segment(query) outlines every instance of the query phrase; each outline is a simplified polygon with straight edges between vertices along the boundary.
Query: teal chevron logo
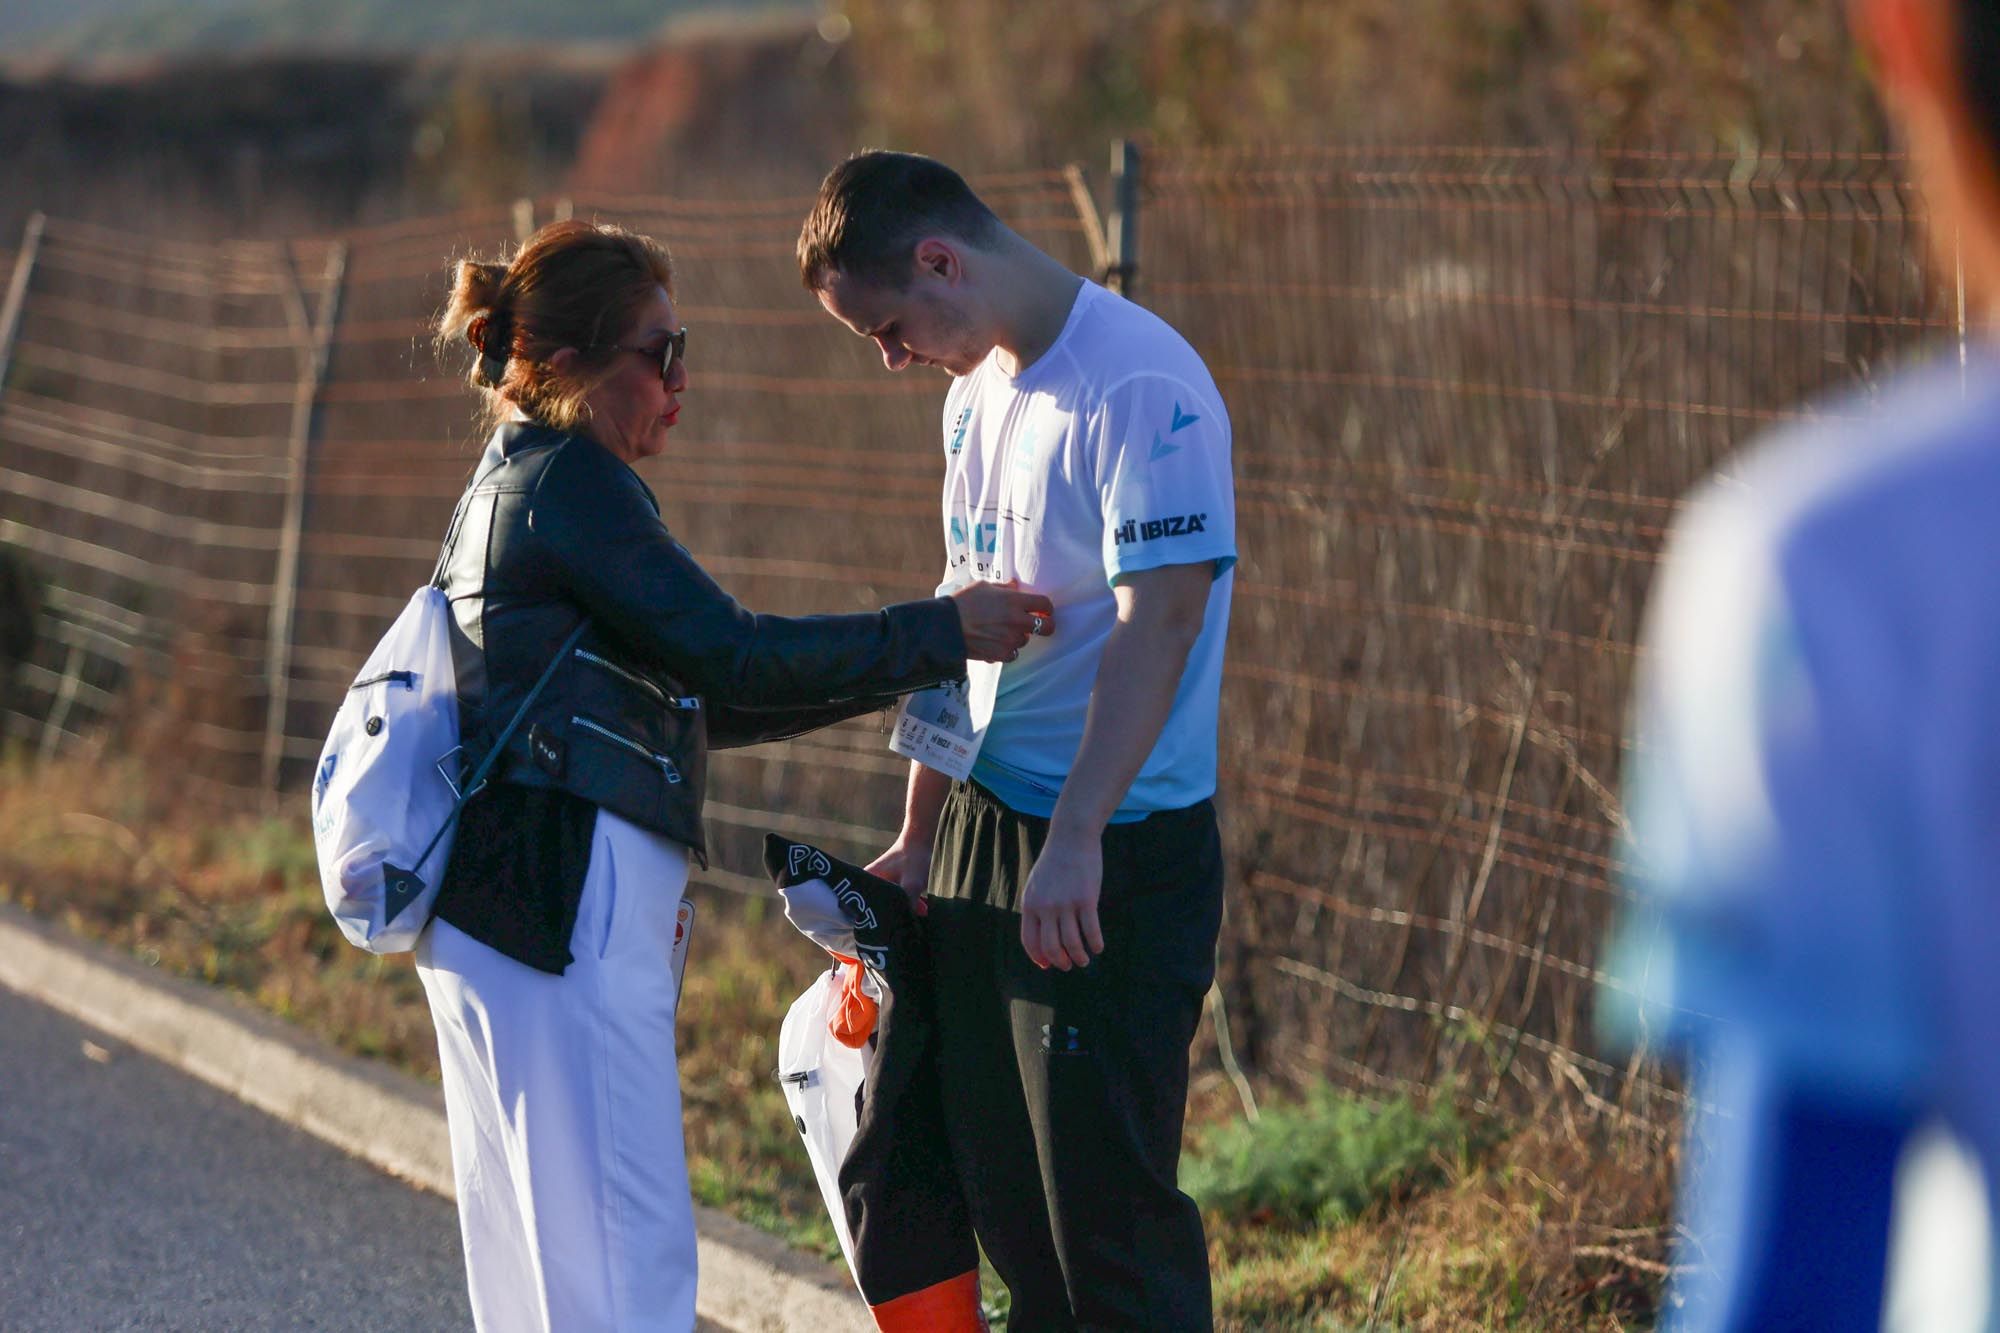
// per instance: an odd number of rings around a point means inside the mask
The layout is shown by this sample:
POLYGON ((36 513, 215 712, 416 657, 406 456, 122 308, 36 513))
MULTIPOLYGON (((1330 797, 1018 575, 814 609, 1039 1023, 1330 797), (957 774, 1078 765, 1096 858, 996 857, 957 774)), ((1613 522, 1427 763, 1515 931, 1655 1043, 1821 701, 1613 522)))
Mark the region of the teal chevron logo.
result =
POLYGON ((1167 442, 1156 430, 1150 452, 1149 461, 1157 461, 1179 451, 1181 446, 1167 442))
POLYGON ((1184 414, 1180 405, 1177 401, 1174 405, 1173 419, 1169 433, 1176 434, 1201 420, 1198 415, 1190 414, 1184 414))

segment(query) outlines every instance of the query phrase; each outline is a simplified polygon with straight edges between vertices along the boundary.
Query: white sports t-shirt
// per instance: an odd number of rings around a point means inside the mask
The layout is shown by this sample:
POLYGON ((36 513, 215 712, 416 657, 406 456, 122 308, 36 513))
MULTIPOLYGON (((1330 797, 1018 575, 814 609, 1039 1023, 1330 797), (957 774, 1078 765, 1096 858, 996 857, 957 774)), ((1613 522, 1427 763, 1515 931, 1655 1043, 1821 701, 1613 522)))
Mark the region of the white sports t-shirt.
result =
POLYGON ((994 712, 972 776, 1017 811, 1048 817, 1076 756, 1104 645, 1117 619, 1113 585, 1123 576, 1153 568, 1201 561, 1215 571, 1205 618, 1163 732, 1114 817, 1120 823, 1199 802, 1215 791, 1219 691, 1236 552, 1230 427, 1213 379, 1189 344, 1157 315, 1085 281, 1056 342, 1016 378, 1002 373, 995 353, 952 386, 943 417, 947 472, 942 508, 949 563, 940 593, 974 580, 1016 580, 1054 603, 1054 633, 1030 643, 1001 673, 994 712))

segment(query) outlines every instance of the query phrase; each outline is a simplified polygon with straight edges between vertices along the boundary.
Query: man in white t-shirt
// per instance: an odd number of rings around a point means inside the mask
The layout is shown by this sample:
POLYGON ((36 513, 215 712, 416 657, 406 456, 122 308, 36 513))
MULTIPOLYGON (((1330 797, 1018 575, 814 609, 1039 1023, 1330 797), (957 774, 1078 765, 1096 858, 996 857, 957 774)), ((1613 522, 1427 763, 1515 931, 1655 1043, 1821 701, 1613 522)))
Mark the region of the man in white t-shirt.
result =
POLYGON ((879 347, 889 370, 933 364, 955 377, 943 414, 945 589, 973 580, 1015 582, 1052 599, 1052 626, 987 683, 992 711, 965 781, 913 764, 902 834, 869 869, 929 897, 928 932, 938 972, 940 1063, 950 1147, 983 1245, 1010 1291, 1014 1333, 1076 1329, 1204 1330, 1213 1326, 1205 1244, 1198 1209, 1175 1185, 1191 1040, 1212 975, 1224 875, 1214 809, 1219 688, 1236 552, 1229 420, 1211 376, 1187 342, 1155 315, 1074 274, 1003 225, 952 170, 923 156, 875 152, 853 157, 829 175, 799 240, 802 277, 832 316, 879 347))

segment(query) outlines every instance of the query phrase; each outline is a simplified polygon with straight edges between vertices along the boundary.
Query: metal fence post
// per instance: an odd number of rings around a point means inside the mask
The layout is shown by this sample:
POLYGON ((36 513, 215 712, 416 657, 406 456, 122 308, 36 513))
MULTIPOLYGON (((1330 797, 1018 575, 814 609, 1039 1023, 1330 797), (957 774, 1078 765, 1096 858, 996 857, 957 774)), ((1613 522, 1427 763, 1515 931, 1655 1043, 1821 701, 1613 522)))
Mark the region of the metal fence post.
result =
POLYGON ((1086 247, 1089 253, 1090 273, 1093 279, 1103 282, 1108 280, 1110 260, 1102 221, 1082 163, 1072 162, 1065 165, 1063 174, 1084 235, 1086 247))
MULTIPOLYGON (((38 211, 30 214, 25 225, 20 246, 16 254, 4 301, 0 303, 0 399, 4 395, 17 335, 25 315, 27 295, 45 225, 45 216, 38 211)), ((72 644, 56 708, 66 717, 69 701, 73 694, 78 666, 76 645, 72 644)), ((40 751, 43 760, 52 754, 57 740, 57 732, 50 727, 50 716, 45 716, 40 751)), ((12 667, 7 667, 0 675, 0 703, 5 703, 11 692, 12 667)))
POLYGON ((1109 253, 1106 273, 1107 287, 1129 299, 1135 295, 1139 262, 1140 151, 1134 141, 1121 139, 1114 142, 1112 149, 1112 210, 1107 228, 1109 253))
POLYGON ((45 224, 45 215, 34 211, 27 220, 4 301, 0 306, 0 394, 4 391, 17 333, 25 313, 27 291, 36 261, 45 224))
MULTIPOLYGON (((288 488, 276 570, 274 575, 267 649, 267 709, 260 782, 267 801, 275 798, 284 747, 309 449, 317 402, 329 361, 331 340, 341 301, 347 258, 347 243, 335 242, 328 251, 318 312, 309 333, 310 342, 300 346, 300 373, 293 405, 288 446, 288 488)), ((295 325, 304 325, 304 303, 293 258, 288 254, 283 268, 289 283, 287 294, 295 325)))
POLYGON ((69 643, 60 684, 49 711, 44 717, 42 734, 38 750, 38 760, 45 764, 53 758, 66 730, 67 719, 74 702, 81 676, 83 647, 80 640, 72 638, 69 643))

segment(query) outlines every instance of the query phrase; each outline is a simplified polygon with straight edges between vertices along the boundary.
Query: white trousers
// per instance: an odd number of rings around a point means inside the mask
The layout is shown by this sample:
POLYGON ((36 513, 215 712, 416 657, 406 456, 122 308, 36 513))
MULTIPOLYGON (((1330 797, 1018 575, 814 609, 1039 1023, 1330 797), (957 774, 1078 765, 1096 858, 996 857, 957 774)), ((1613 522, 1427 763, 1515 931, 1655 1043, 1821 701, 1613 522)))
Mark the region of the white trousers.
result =
POLYGON ((676 915, 689 876, 686 848, 600 810, 571 948, 575 959, 560 977, 517 963, 442 921, 432 921, 415 953, 437 1030, 472 1311, 481 1333, 689 1333, 695 1323, 696 1243, 685 1158, 675 1046, 675 985, 669 962, 676 915))

